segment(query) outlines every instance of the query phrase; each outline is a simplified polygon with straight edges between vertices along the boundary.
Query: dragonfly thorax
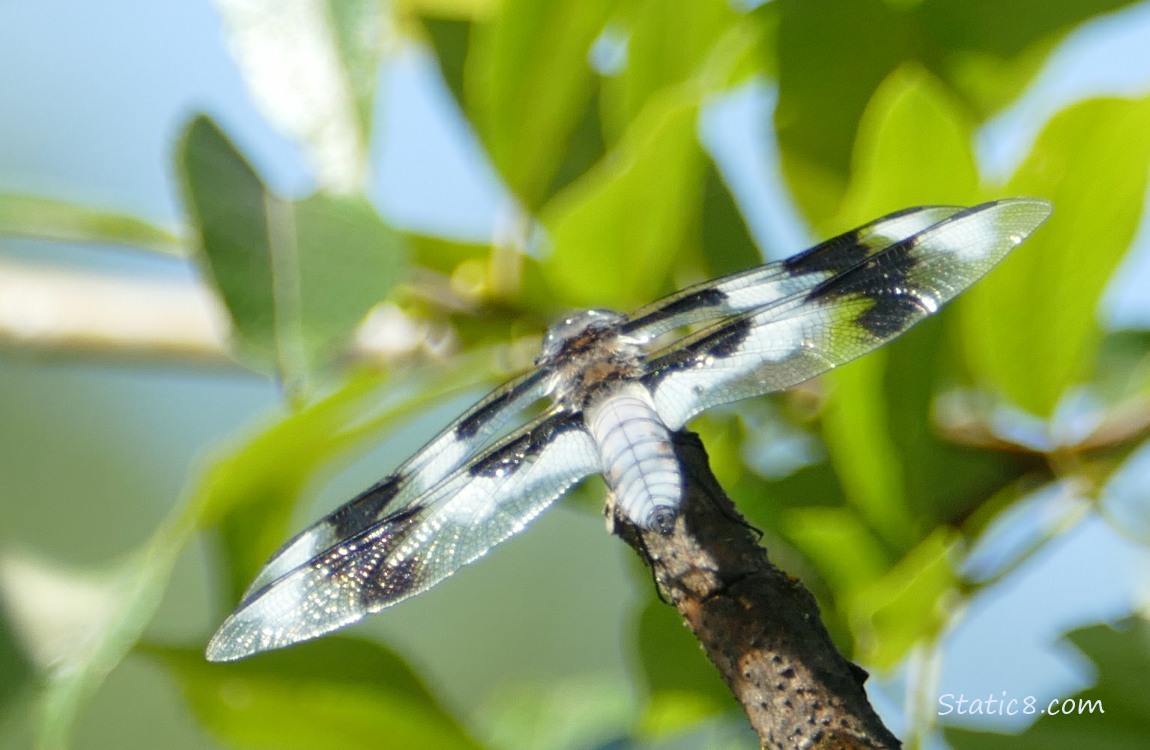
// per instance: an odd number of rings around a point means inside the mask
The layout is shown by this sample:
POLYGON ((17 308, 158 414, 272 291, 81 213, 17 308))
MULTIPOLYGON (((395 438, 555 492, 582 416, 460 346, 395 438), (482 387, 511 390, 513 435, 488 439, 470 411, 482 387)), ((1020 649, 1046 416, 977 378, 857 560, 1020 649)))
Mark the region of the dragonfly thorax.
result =
POLYGON ((545 335, 541 354, 537 359, 537 364, 553 370, 548 391, 555 401, 566 403, 576 409, 582 409, 605 390, 638 377, 644 372, 642 340, 619 332, 627 317, 617 312, 601 309, 581 311, 553 325, 545 335))

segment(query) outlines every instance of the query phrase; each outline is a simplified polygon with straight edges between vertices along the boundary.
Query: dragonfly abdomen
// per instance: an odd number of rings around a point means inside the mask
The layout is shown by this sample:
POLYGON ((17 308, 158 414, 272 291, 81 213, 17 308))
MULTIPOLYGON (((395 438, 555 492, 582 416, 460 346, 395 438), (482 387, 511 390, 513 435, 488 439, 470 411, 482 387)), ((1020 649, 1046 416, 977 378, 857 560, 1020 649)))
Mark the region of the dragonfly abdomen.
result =
POLYGON ((642 527, 667 533, 671 531, 682 497, 682 475, 671 441, 670 432, 658 416, 647 389, 637 382, 628 382, 588 406, 586 410, 587 425, 598 449, 604 478, 615 497, 617 505, 631 521, 642 527))

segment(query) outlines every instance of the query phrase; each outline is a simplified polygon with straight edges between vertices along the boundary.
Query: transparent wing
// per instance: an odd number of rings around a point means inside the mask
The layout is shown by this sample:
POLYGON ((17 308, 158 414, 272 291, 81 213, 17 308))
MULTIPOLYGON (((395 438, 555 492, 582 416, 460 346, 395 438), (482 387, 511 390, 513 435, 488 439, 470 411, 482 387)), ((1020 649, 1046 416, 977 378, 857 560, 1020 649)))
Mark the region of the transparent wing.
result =
POLYGON ((929 206, 908 209, 887 216, 828 240, 792 257, 690 287, 663 298, 634 312, 622 329, 624 333, 653 338, 679 327, 727 317, 777 302, 814 287, 836 274, 855 266, 868 257, 963 210, 961 207, 929 206))
POLYGON ((598 455, 578 413, 561 412, 540 418, 495 445, 466 466, 457 470, 426 494, 332 546, 247 596, 213 636, 206 654, 213 661, 231 660, 319 636, 427 589, 485 553, 491 547, 519 531, 576 481, 598 470, 598 455))
POLYGON ((547 373, 536 369, 519 377, 494 390, 467 411, 459 419, 433 439, 393 473, 292 538, 272 556, 249 587, 245 596, 265 586, 345 538, 353 536, 406 506, 463 464, 495 435, 508 419, 542 396, 547 373))
POLYGON ((791 294, 704 329, 649 357, 649 373, 645 378, 660 416, 671 429, 680 429, 692 416, 713 406, 793 386, 874 349, 910 328, 984 275, 1049 216, 1052 207, 1044 200, 1014 199, 989 203, 955 212, 933 225, 899 238, 881 249, 860 253, 856 264, 830 263, 831 276, 811 287, 791 294))

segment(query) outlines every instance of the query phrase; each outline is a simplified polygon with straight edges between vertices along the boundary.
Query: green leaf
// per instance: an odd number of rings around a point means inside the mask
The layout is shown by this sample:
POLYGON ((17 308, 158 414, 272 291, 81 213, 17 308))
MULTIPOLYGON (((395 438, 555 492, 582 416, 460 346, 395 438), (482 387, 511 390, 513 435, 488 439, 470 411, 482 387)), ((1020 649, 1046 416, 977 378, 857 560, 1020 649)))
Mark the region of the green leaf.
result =
POLYGON ((783 532, 814 564, 820 575, 832 589, 838 601, 848 604, 853 597, 887 572, 894 561, 890 552, 854 509, 838 507, 792 508, 783 514, 780 525, 783 532))
POLYGON ((284 6, 275 0, 254 0, 243 3, 219 3, 218 8, 233 55, 257 106, 279 130, 295 140, 308 155, 320 186, 344 194, 362 189, 367 169, 367 152, 379 65, 386 40, 387 7, 375 0, 333 0, 284 6))
POLYGON ((638 653, 649 698, 642 721, 643 734, 648 737, 661 737, 687 728, 706 718, 728 711, 733 707, 732 697, 715 668, 708 660, 674 608, 652 597, 641 611, 636 637, 638 653))
POLYGON ((608 748, 629 735, 636 711, 633 686, 621 678, 616 679, 593 675, 584 675, 560 680, 553 679, 541 684, 517 684, 509 688, 497 689, 477 713, 477 718, 483 725, 482 736, 490 746, 498 748, 530 748, 534 750, 561 750, 579 748, 608 748))
POLYGON ((175 675, 199 720, 218 738, 237 748, 275 748, 279 750, 343 750, 362 747, 406 749, 480 748, 438 704, 408 665, 384 647, 370 642, 342 637, 329 637, 239 662, 224 665, 207 663, 198 649, 142 647, 140 652, 160 659, 175 675))
POLYGON ((394 285, 405 258, 400 239, 363 199, 318 195, 294 203, 275 196, 209 118, 199 117, 189 125, 181 144, 179 160, 198 242, 197 259, 220 293, 231 316, 239 352, 255 368, 273 367, 293 388, 305 383, 338 351, 360 319, 394 285))
POLYGON ((1131 618, 1120 625, 1117 630, 1105 625, 1094 625, 1071 632, 1067 638, 1095 664, 1097 675, 1094 686, 1065 699, 1043 695, 1034 703, 1036 721, 1020 734, 1002 734, 953 728, 945 729, 946 741, 956 750, 987 750, 1000 748, 1014 750, 1077 750, 1081 748, 1106 748, 1110 750, 1141 750, 1150 736, 1150 695, 1146 690, 1146 675, 1150 673, 1150 625, 1142 618, 1131 618), (1057 714, 1049 710, 1053 701, 1057 714))
POLYGON ((884 387, 889 439, 901 460, 901 480, 905 495, 905 513, 916 522, 915 528, 927 528, 936 523, 960 524, 973 509, 985 505, 988 498, 1027 475, 1037 482, 1034 472, 1046 469, 1041 459, 1026 453, 974 449, 951 442, 941 435, 933 415, 937 395, 959 377, 961 346, 955 331, 958 318, 945 313, 922 323, 886 347, 887 359, 884 387))
POLYGON ((51 571, 45 580, 58 581, 61 585, 40 585, 41 596, 21 599, 41 608, 30 615, 51 617, 51 627, 58 627, 61 612, 75 612, 77 636, 58 640, 67 647, 44 655, 53 667, 43 675, 37 722, 41 749, 65 749, 77 713, 138 639, 161 601, 173 566, 195 531, 249 512, 247 534, 235 540, 228 569, 235 590, 244 588, 265 556, 282 542, 289 516, 282 504, 294 502, 303 488, 391 427, 395 421, 458 389, 474 388, 478 379, 488 377, 496 356, 484 349, 471 358, 456 361, 457 368, 438 368, 443 377, 415 377, 409 392, 381 382, 379 376, 363 375, 324 399, 305 408, 226 454, 190 485, 181 504, 140 549, 98 570, 75 575, 51 571), (100 603, 99 608, 84 607, 93 600, 100 603), (91 594, 82 596, 72 594, 78 589, 91 594))
POLYGON ((0 233, 71 242, 105 243, 132 246, 167 255, 184 255, 182 239, 172 232, 132 216, 40 197, 7 193, 0 195, 0 233))
POLYGON ((43 660, 51 666, 41 674, 36 720, 37 746, 40 750, 63 750, 70 746, 70 737, 78 713, 143 632, 160 602, 173 565, 193 532, 198 507, 192 502, 176 510, 140 549, 100 569, 87 568, 82 572, 46 570, 39 576, 39 594, 25 602, 29 608, 28 619, 46 618, 36 634, 57 637, 44 649, 43 660), (71 630, 70 637, 61 637, 61 627, 71 630))
POLYGON ((438 61, 441 74, 448 89, 457 103, 462 106, 464 99, 464 72, 473 25, 469 21, 453 17, 426 17, 421 19, 423 28, 438 61))
POLYGON ((566 153, 568 141, 579 125, 598 81, 589 60, 592 43, 601 34, 616 4, 610 0, 507 0, 491 22, 475 25, 464 73, 464 107, 495 165, 515 195, 530 209, 537 207, 566 153))
POLYGON ((846 3, 829 0, 786 1, 778 3, 779 23, 777 38, 779 97, 775 113, 775 125, 780 148, 781 164, 797 201, 808 216, 821 217, 832 214, 845 185, 859 121, 876 88, 905 60, 912 57, 920 37, 910 16, 881 0, 855 0, 846 3))
POLYGON ((399 234, 382 220, 372 206, 364 198, 315 195, 291 205, 294 210, 290 220, 295 232, 293 251, 297 254, 298 269, 276 265, 276 273, 296 274, 279 300, 277 315, 294 314, 297 319, 292 325, 298 327, 306 369, 318 369, 339 353, 357 325, 378 302, 389 294, 404 269, 406 257, 405 245, 399 234), (295 311, 287 309, 292 302, 299 306, 295 311))
POLYGON ((197 258, 206 275, 212 280, 230 313, 240 354, 255 366, 267 368, 279 360, 276 352, 277 328, 272 249, 272 227, 277 215, 283 212, 280 200, 272 195, 235 147, 209 118, 201 116, 193 120, 184 133, 178 152, 178 165, 181 169, 186 202, 197 237, 197 258))
POLYGON ((649 299, 661 290, 681 248, 686 230, 696 221, 704 162, 695 130, 699 104, 697 96, 677 89, 658 98, 642 113, 621 143, 586 175, 557 196, 542 211, 541 218, 553 244, 543 269, 561 302, 575 306, 612 304, 625 309, 649 299))
POLYGON ((876 90, 860 119, 858 137, 852 152, 852 175, 837 222, 840 227, 856 226, 875 217, 911 206, 932 204, 967 205, 978 202, 980 196, 978 171, 973 150, 973 124, 960 105, 930 74, 917 66, 909 65, 895 70, 876 90))
POLYGON ((959 588, 959 579, 955 566, 953 550, 960 541, 958 532, 939 526, 883 576, 872 581, 848 602, 850 617, 858 648, 858 657, 864 663, 884 669, 893 668, 913 646, 922 640, 936 637, 950 620, 959 588))
POLYGON ((875 352, 828 374, 832 395, 823 414, 824 438, 834 466, 851 505, 857 508, 872 530, 887 544, 902 551, 912 545, 916 535, 909 515, 902 477, 902 460, 891 438, 888 406, 883 386, 887 357, 886 352, 875 352))
POLYGON ((0 682, 0 716, 4 716, 10 705, 26 690, 30 687, 33 676, 33 667, 22 647, 17 640, 11 627, 2 596, 0 596, 0 674, 5 676, 0 682))
POLYGON ((890 2, 883 0, 784 0, 759 7, 756 13, 778 13, 779 100, 775 115, 782 166, 798 203, 808 216, 819 218, 833 214, 850 174, 851 156, 860 119, 874 92, 891 73, 908 63, 924 67, 948 86, 979 121, 1017 97, 1038 71, 1057 38, 1092 16, 1132 4, 1131 0, 1060 0, 1050 3, 1004 3, 993 0, 933 0, 926 2, 890 2))
POLYGON ((966 295, 962 310, 966 351, 975 374, 1013 403, 1039 416, 1049 416, 1067 389, 1086 380, 1102 339, 1097 316, 1099 298, 1130 245, 1142 215, 1150 154, 1150 99, 1130 100, 1103 99, 1081 103, 1058 114, 1039 137, 1028 159, 1004 189, 1005 194, 1044 197, 1054 203, 1054 213, 1047 224, 966 295))
POLYGON ((762 264, 762 256, 734 196, 714 163, 708 160, 699 221, 701 227, 703 253, 707 266, 708 275, 714 278, 762 264))
POLYGON ((601 108, 604 130, 607 134, 609 143, 614 144, 653 98, 668 89, 685 83, 700 76, 706 60, 723 34, 743 17, 729 3, 692 0, 664 0, 660 2, 636 2, 626 8, 627 60, 622 72, 604 79, 601 108))
POLYGON ((386 8, 376 0, 327 0, 327 12, 346 87, 358 119, 359 138, 365 145, 371 138, 375 95, 378 88, 380 66, 386 41, 384 25, 391 20, 385 17, 386 8))

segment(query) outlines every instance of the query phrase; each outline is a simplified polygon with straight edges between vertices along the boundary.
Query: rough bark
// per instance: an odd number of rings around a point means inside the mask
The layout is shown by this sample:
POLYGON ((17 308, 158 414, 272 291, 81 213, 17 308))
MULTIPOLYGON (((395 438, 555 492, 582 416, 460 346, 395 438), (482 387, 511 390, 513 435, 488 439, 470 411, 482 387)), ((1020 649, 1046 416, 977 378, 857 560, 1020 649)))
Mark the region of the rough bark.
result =
POLYGON ((692 432, 675 436, 686 479, 685 502, 672 534, 641 530, 615 514, 615 533, 625 539, 649 564, 663 599, 676 607, 744 709, 764 748, 775 750, 803 749, 900 748, 900 742, 883 724, 870 705, 863 688, 866 672, 840 655, 821 620, 816 600, 801 582, 772 565, 758 540, 712 475, 703 445, 692 432))

